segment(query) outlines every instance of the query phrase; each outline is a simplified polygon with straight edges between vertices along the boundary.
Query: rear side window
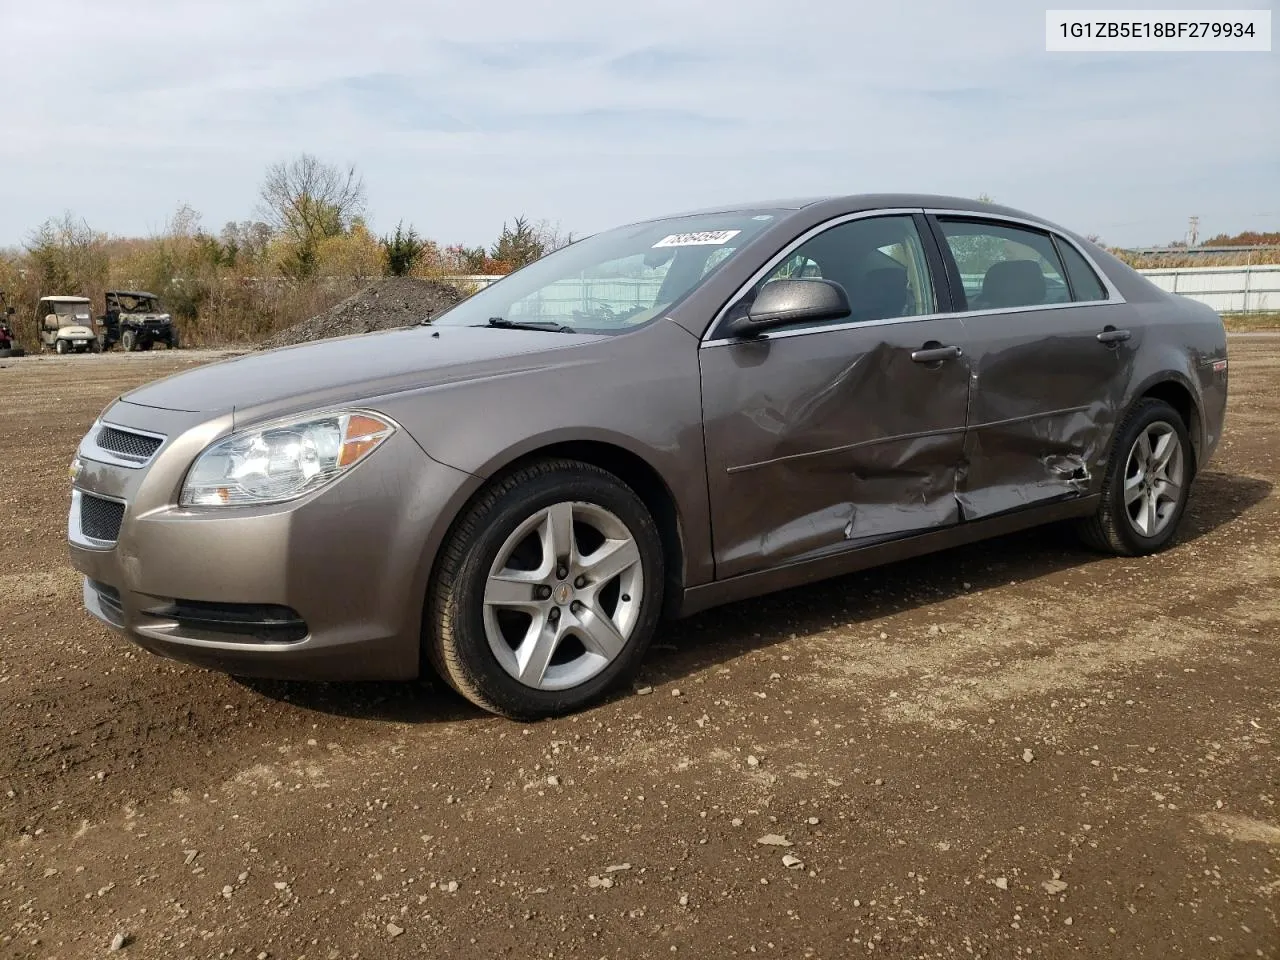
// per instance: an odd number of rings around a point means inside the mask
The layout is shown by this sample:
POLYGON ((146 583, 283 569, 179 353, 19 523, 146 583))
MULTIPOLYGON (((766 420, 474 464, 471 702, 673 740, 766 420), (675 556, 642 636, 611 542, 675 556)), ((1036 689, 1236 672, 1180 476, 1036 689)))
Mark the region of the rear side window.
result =
POLYGON ((1080 302, 1101 301, 1109 298, 1104 286, 1093 269, 1072 244, 1060 239, 1056 242, 1071 285, 1074 301, 1080 302))
POLYGON ((959 272, 968 310, 988 310, 1071 302, 1064 268, 1051 237, 1047 233, 1011 225, 980 221, 944 219, 940 218, 938 222, 959 272))

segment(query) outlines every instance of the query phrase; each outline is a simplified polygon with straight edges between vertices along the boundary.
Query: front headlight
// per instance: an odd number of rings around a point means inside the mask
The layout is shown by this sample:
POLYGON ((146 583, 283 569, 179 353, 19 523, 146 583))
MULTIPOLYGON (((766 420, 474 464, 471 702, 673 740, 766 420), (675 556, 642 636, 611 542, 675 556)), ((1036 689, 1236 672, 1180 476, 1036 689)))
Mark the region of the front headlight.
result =
POLYGON ((179 501, 184 506, 227 506, 269 504, 293 499, 325 486, 363 459, 396 430, 394 424, 373 414, 356 411, 344 411, 279 421, 233 435, 210 446, 197 459, 187 474, 179 501))

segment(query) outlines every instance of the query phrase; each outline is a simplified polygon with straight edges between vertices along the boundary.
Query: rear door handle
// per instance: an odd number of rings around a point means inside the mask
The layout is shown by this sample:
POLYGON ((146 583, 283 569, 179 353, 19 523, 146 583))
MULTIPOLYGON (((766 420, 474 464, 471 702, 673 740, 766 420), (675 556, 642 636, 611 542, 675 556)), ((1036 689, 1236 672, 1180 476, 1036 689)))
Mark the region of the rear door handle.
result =
POLYGON ((959 359, 962 355, 962 350, 959 346, 927 345, 911 353, 911 360, 920 363, 934 363, 952 359, 959 359))
POLYGON ((1096 335, 1097 341, 1104 344, 1111 344, 1126 341, 1131 338, 1131 331, 1124 329, 1117 329, 1113 327, 1107 327, 1096 335))

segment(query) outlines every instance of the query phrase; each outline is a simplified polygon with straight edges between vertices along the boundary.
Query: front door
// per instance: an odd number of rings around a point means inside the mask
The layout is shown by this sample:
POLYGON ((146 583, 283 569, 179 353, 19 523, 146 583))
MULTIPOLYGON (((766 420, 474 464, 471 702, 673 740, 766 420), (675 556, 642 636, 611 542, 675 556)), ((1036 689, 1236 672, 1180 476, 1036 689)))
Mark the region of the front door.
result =
POLYGON ((1035 504, 1082 496, 1095 487, 1094 475, 1106 461, 1103 446, 1112 434, 1141 331, 1129 321, 1129 307, 1112 294, 1070 240, 1023 224, 939 215, 934 222, 955 285, 963 288, 962 315, 972 377, 964 463, 955 491, 967 521, 1035 504))
POLYGON ((715 331, 700 351, 707 460, 717 578, 724 578, 954 524, 960 520, 954 490, 962 455, 969 384, 968 359, 959 347, 964 325, 958 318, 936 316, 940 310, 919 219, 907 214, 846 220, 778 255, 772 268, 730 308, 729 314, 745 309, 763 284, 781 277, 818 276, 840 283, 849 295, 853 315, 827 324, 776 329, 754 340, 716 339, 715 331))

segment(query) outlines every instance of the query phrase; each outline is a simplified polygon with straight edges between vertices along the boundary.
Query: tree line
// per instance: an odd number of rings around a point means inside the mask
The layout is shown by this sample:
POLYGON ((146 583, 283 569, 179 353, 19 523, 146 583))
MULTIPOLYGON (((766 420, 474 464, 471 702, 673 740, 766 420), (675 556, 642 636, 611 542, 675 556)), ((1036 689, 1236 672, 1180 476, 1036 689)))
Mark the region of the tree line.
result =
POLYGON ((32 314, 39 297, 51 295, 89 295, 100 306, 105 289, 144 289, 160 295, 167 309, 185 324, 188 342, 214 343, 258 338, 318 312, 379 276, 411 276, 431 279, 454 275, 505 274, 573 241, 553 224, 517 216, 489 246, 442 245, 402 222, 384 236, 374 235, 366 222, 367 196, 364 181, 354 166, 339 166, 306 153, 266 169, 253 218, 208 230, 195 209, 181 205, 157 234, 147 237, 110 236, 69 212, 41 223, 19 248, 0 252, 0 290, 18 313, 19 334, 23 333, 22 314, 32 314))

